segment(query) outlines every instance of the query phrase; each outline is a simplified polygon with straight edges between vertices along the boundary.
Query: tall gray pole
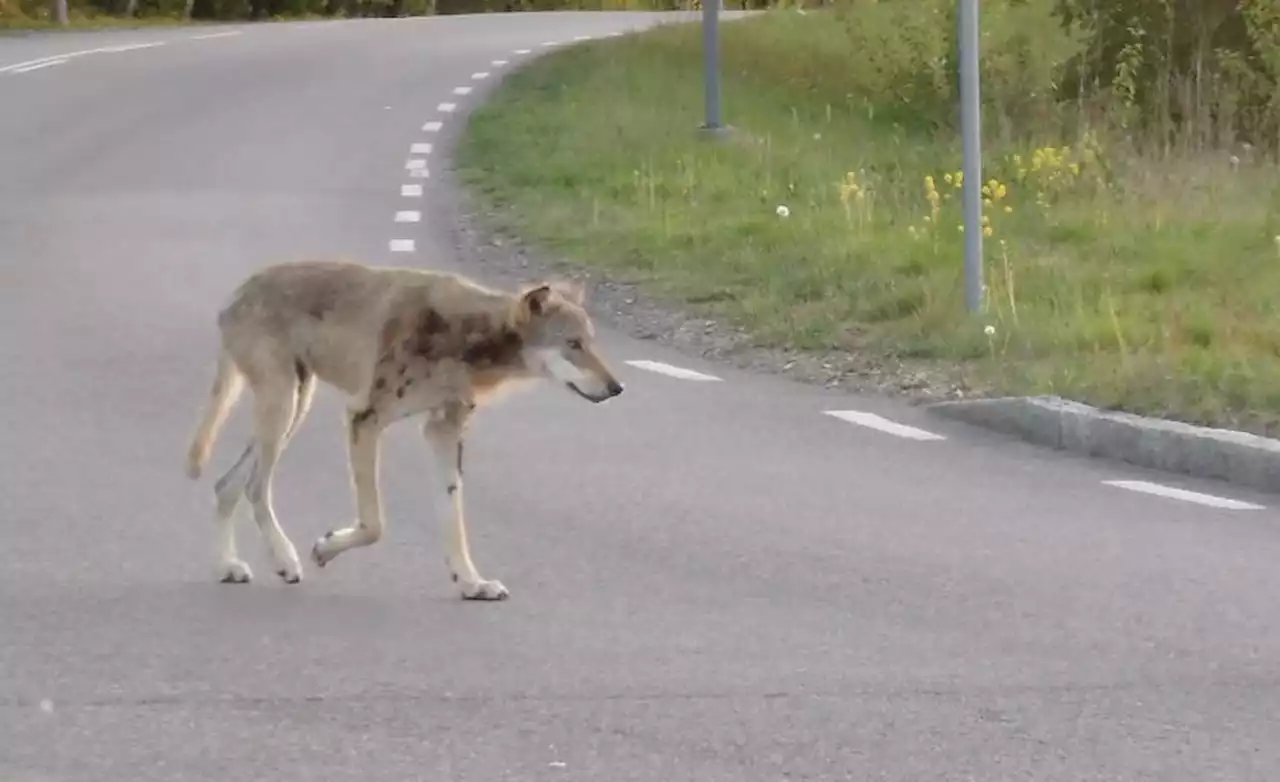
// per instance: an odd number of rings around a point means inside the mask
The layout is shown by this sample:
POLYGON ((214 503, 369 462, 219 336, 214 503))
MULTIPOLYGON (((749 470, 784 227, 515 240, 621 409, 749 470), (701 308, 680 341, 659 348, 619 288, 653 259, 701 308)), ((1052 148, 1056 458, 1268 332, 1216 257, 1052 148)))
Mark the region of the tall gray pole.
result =
POLYGON ((963 184, 962 201, 964 232, 964 287, 966 308, 974 313, 981 307, 982 293, 982 262, 981 191, 982 183, 979 82, 979 23, 978 0, 958 0, 958 40, 963 161, 963 184))
POLYGON ((52 0, 52 8, 54 19, 59 25, 64 26, 69 25, 67 0, 52 0))
POLYGON ((705 118, 704 130, 717 131, 721 129, 720 104, 720 87, 718 67, 718 33, 719 11, 722 0, 702 0, 703 19, 702 24, 703 38, 704 72, 705 118))

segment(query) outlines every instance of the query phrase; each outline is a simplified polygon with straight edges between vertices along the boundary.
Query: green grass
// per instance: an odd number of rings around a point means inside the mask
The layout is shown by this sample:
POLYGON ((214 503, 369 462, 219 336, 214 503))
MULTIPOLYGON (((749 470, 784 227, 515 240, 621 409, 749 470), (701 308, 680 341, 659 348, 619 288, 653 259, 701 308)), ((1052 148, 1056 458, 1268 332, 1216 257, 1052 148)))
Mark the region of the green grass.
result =
POLYGON ((745 327, 763 343, 812 350, 849 349, 928 361, 962 372, 993 393, 1055 393, 1102 406, 1272 433, 1280 417, 1280 182, 1273 165, 1214 151, 1149 158, 1113 141, 1115 134, 1083 132, 1077 116, 1048 97, 1053 69, 1080 46, 1051 23, 1040 0, 1023 9, 984 10, 990 59, 984 65, 986 156, 984 180, 994 180, 986 254, 984 313, 972 317, 963 310, 960 195, 953 176, 961 168, 948 68, 951 23, 932 0, 802 14, 778 11, 723 27, 724 115, 736 132, 720 142, 700 138, 694 129, 703 119, 698 27, 668 27, 625 39, 589 43, 552 54, 513 74, 471 118, 458 153, 463 180, 526 238, 571 262, 642 280, 650 290, 745 327), (936 184, 937 207, 929 201, 926 176, 936 184))

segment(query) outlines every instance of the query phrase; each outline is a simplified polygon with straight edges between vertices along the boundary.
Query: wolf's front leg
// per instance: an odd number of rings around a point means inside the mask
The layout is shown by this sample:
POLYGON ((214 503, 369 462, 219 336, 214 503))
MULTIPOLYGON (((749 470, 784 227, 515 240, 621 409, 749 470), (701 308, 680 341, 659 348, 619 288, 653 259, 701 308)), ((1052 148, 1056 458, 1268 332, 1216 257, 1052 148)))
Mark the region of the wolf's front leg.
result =
POLYGON ((380 438, 385 424, 372 409, 365 411, 347 411, 349 465, 357 511, 357 524, 346 528, 331 530, 314 543, 310 558, 322 568, 340 554, 350 549, 372 545, 381 539, 384 533, 385 523, 381 502, 379 480, 380 438))
POLYGON ((509 595, 507 588, 498 581, 481 579, 470 557, 465 529, 462 473, 463 433, 470 408, 462 404, 456 404, 432 412, 423 427, 423 434, 430 447, 436 481, 434 489, 437 513, 444 528, 448 552, 446 561, 453 580, 458 585, 463 599, 482 600, 505 600, 509 595))

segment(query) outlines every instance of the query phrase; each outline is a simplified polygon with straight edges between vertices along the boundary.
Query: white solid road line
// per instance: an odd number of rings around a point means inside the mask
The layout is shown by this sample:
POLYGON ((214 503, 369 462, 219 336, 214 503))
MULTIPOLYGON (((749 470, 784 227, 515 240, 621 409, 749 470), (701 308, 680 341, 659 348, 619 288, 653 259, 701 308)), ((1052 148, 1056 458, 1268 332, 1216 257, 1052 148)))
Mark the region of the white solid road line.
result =
POLYGON ((421 218, 421 214, 419 211, 411 210, 405 210, 401 211, 396 211, 394 219, 396 223, 414 223, 419 222, 421 218))
POLYGON ((634 367, 680 379, 700 381, 720 381, 720 378, 688 369, 660 362, 645 360, 629 360, 624 363, 634 367))
POLYGON ((190 36, 190 40, 207 40, 241 35, 242 31, 225 31, 215 33, 203 34, 190 36))
POLYGON ((415 249, 415 241, 412 239, 394 239, 389 242, 389 248, 391 252, 413 252, 415 249))
POLYGON ((411 145, 411 149, 410 150, 411 154, 430 154, 433 150, 433 144, 426 142, 418 142, 411 145))
POLYGON ((439 121, 429 121, 424 124, 422 128, 423 132, 429 132, 433 133, 438 132, 442 129, 443 123, 439 121))
POLYGON ((487 72, 476 72, 471 75, 471 80, 482 80, 487 78, 490 74, 487 72))
POLYGON ((853 410, 825 410, 824 413, 847 422, 863 426, 904 438, 925 441, 945 440, 945 437, 925 430, 898 423, 872 413, 853 410))
POLYGON ((461 86, 453 88, 452 92, 456 95, 467 95, 472 91, 472 87, 468 86, 461 86))
POLYGON ((0 66, 0 73, 24 73, 53 65, 60 65, 73 58, 87 55, 124 52, 157 47, 165 45, 163 41, 146 43, 128 44, 73 51, 0 66))
POLYGON ((1115 487, 1218 508, 1237 510, 1264 510, 1264 506, 1246 502, 1139 480, 1106 480, 1104 484, 1115 487))
POLYGON ((437 110, 444 113, 451 113, 455 111, 456 107, 455 103, 448 102, 444 102, 437 105, 437 110))
POLYGON ((22 74, 49 67, 61 65, 69 61, 65 59, 53 59, 17 68, 15 68, 8 72, 18 74, 22 74))
POLYGON ((118 46, 106 47, 96 50, 99 53, 120 53, 163 46, 167 42, 160 41, 144 43, 120 45, 118 46))

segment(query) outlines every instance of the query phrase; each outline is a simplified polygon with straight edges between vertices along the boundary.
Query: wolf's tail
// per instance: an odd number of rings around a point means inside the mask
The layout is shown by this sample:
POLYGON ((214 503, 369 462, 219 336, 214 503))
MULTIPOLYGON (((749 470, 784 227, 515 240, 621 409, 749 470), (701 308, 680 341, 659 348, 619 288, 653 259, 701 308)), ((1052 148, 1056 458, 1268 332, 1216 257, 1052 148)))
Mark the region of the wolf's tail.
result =
POLYGON ((244 387, 244 377, 229 355, 223 350, 219 350, 216 375, 211 388, 209 400, 202 419, 188 450, 186 468, 187 476, 194 480, 199 477, 230 411, 239 399, 244 387))

